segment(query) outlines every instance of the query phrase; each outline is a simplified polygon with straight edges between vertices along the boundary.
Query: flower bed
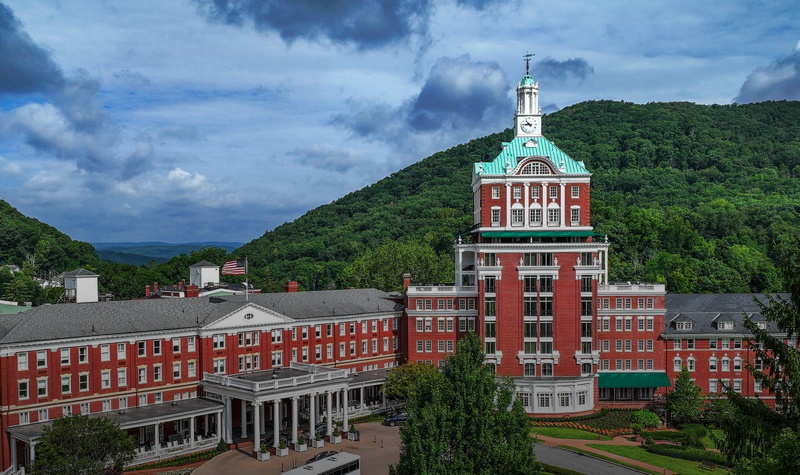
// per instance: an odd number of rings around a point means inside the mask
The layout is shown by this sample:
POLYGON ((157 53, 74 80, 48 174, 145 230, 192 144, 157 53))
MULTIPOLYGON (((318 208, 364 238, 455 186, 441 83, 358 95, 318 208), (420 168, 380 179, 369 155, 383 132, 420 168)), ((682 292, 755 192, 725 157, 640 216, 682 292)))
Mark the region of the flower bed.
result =
POLYGON ((558 419, 550 418, 531 418, 531 422, 535 426, 550 427, 565 427, 579 429, 612 437, 618 435, 633 433, 630 427, 630 418, 631 410, 615 410, 603 409, 597 413, 585 416, 558 419))
POLYGON ((585 424, 576 422, 562 421, 542 421, 540 422, 533 422, 533 426, 546 427, 561 427, 578 429, 611 437, 619 435, 632 433, 630 428, 610 429, 595 427, 585 424))

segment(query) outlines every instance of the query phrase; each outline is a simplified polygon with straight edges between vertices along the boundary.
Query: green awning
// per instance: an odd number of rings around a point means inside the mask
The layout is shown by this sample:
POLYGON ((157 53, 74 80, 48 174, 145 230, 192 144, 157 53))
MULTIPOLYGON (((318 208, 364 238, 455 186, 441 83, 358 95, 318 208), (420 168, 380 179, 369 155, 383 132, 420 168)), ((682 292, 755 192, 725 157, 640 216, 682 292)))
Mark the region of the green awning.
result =
POLYGON ((526 237, 583 237, 600 236, 591 231, 581 230, 583 231, 493 231, 481 232, 482 236, 487 238, 526 237))
POLYGON ((644 388, 667 387, 672 385, 666 373, 660 372, 640 373, 599 373, 599 388, 644 388))

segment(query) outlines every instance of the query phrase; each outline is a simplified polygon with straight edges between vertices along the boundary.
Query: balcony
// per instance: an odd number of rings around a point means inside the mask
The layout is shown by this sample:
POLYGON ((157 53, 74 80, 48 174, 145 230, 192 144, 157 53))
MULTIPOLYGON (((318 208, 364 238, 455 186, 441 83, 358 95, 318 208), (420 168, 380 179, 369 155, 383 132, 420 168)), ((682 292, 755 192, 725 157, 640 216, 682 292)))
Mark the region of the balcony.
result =
POLYGON ((609 294, 642 293, 666 293, 665 284, 658 284, 634 282, 629 282, 625 283, 613 283, 606 285, 598 285, 598 293, 609 294))
POLYGON ((421 286, 411 286, 408 288, 409 292, 418 293, 469 293, 477 292, 477 287, 473 285, 463 285, 459 286, 453 285, 425 285, 421 286))

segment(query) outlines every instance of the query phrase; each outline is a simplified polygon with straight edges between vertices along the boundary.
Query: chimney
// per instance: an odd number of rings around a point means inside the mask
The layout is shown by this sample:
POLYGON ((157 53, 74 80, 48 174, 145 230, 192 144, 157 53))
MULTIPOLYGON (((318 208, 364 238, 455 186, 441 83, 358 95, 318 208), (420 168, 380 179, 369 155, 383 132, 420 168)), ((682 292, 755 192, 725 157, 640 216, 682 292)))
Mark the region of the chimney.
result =
POLYGON ((185 297, 188 298, 194 298, 199 297, 199 287, 196 285, 189 285, 185 287, 185 297))
POLYGON ((153 292, 157 293, 158 291, 158 282, 154 282, 153 287, 153 292))
POLYGON ((288 292, 297 292, 298 290, 298 283, 295 281, 288 281, 285 286, 285 291, 288 292))
POLYGON ((411 283, 411 274, 409 273, 404 273, 403 276, 403 291, 406 292, 411 283))
POLYGON ((147 285, 145 287, 145 294, 144 292, 145 297, 149 297, 150 295, 150 287, 151 286, 147 285))

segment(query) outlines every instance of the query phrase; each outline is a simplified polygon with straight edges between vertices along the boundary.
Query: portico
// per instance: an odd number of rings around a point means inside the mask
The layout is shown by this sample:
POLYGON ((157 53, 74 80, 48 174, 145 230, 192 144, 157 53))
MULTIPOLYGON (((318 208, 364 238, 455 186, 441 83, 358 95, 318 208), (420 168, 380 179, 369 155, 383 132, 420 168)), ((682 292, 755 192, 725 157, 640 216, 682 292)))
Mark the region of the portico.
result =
POLYGON ((268 433, 267 415, 271 412, 272 426, 272 447, 279 448, 281 432, 289 429, 289 441, 296 444, 301 431, 299 426, 301 417, 308 420, 308 436, 313 437, 320 422, 324 419, 326 424, 321 428, 327 436, 332 435, 334 414, 340 416, 342 430, 349 431, 348 383, 354 378, 345 370, 301 363, 291 362, 289 367, 227 376, 204 373, 203 384, 206 396, 221 401, 224 406, 224 427, 223 438, 230 444, 233 440, 233 415, 236 410, 240 410, 240 438, 252 437, 255 451, 260 451, 261 436, 268 433), (248 420, 252 420, 253 434, 248 434, 248 420))

